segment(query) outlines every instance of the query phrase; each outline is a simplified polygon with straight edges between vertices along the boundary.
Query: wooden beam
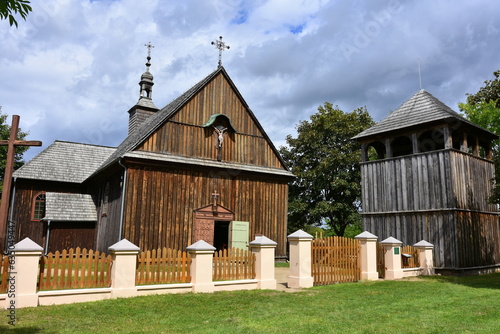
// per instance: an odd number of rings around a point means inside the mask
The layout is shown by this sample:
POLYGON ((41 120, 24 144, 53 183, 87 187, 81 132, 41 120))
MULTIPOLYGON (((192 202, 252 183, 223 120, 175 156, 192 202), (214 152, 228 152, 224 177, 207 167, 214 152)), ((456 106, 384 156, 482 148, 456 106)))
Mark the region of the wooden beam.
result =
POLYGON ((15 146, 41 146, 41 141, 26 141, 18 140, 17 137, 19 128, 20 116, 16 115, 13 115, 9 140, 4 140, 0 141, 0 145, 4 145, 8 146, 4 176, 0 208, 0 249, 5 250, 6 232, 8 220, 8 213, 12 183, 12 178, 15 160, 15 146))

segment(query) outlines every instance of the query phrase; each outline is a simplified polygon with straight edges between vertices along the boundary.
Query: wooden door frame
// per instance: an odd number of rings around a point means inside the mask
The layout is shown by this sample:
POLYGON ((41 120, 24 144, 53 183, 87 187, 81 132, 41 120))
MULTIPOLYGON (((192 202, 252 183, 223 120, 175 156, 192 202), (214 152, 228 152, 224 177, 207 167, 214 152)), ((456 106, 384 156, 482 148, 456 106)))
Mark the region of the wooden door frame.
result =
POLYGON ((212 245, 214 241, 214 225, 216 221, 225 221, 229 222, 234 221, 235 217, 234 212, 220 205, 212 206, 214 205, 208 205, 193 211, 193 224, 192 243, 202 239, 212 245))

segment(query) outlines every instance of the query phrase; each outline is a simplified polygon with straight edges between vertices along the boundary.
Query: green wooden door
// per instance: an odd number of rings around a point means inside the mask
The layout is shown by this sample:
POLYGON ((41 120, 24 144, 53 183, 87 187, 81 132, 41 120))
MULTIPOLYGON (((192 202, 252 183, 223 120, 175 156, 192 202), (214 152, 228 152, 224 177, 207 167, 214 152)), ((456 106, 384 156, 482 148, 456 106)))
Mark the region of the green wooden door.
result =
POLYGON ((232 221, 230 225, 230 229, 229 233, 230 239, 230 247, 240 248, 241 249, 248 250, 249 234, 249 222, 239 221, 232 221))

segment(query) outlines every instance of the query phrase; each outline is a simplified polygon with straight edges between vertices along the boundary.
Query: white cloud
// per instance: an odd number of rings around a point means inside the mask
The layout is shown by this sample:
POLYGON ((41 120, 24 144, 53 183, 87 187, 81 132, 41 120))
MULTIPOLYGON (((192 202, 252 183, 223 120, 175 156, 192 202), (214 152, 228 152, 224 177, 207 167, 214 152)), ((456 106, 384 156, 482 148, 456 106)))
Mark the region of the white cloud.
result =
POLYGON ((144 44, 150 41, 154 44, 151 71, 155 78, 153 98, 158 108, 165 105, 216 68, 218 52, 210 43, 221 35, 231 48, 223 53, 223 64, 276 146, 284 144, 285 135, 295 133, 295 124, 315 113, 318 106, 328 101, 347 111, 364 105, 376 120, 380 120, 418 90, 417 56, 421 59, 423 87, 454 109, 457 103, 465 99, 465 93, 476 91, 499 66, 495 47, 498 43, 500 7, 491 1, 441 0, 430 2, 392 0, 339 2, 322 0, 300 1, 270 0, 153 1, 141 2, 130 0, 33 0, 33 11, 26 22, 20 20, 18 29, 9 27, 8 22, 0 21, 0 102, 4 113, 21 115, 21 126, 30 132, 30 138, 44 140, 44 148, 56 139, 117 146, 127 133, 128 109, 137 101, 139 77, 145 69, 146 51, 144 44), (351 45, 351 54, 345 49, 351 45))

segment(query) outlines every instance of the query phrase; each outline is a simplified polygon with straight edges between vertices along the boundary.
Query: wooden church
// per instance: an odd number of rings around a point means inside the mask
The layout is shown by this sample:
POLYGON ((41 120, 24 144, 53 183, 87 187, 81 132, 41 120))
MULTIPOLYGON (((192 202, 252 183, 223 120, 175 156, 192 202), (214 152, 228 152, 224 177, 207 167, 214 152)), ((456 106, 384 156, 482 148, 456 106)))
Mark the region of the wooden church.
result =
POLYGON ((105 251, 111 245, 124 238, 146 250, 162 247, 184 250, 188 245, 202 239, 220 249, 231 247, 246 248, 249 241, 261 234, 277 242, 276 257, 286 257, 288 183, 293 177, 271 141, 222 65, 161 110, 152 101, 153 77, 149 71, 150 59, 149 54, 146 71, 141 77, 139 101, 129 111, 129 134, 117 148, 59 141, 55 142, 14 173, 12 217, 16 224, 18 241, 28 236, 49 251, 79 246, 105 251))
POLYGON ((488 197, 492 194, 494 173, 491 141, 499 137, 470 122, 455 112, 425 90, 421 90, 383 120, 355 137, 362 145, 362 178, 363 228, 383 239, 392 236, 400 240, 407 246, 424 239, 435 245, 435 264, 438 268, 456 270, 471 268, 491 268, 500 266, 500 232, 498 206, 488 203, 488 197))

